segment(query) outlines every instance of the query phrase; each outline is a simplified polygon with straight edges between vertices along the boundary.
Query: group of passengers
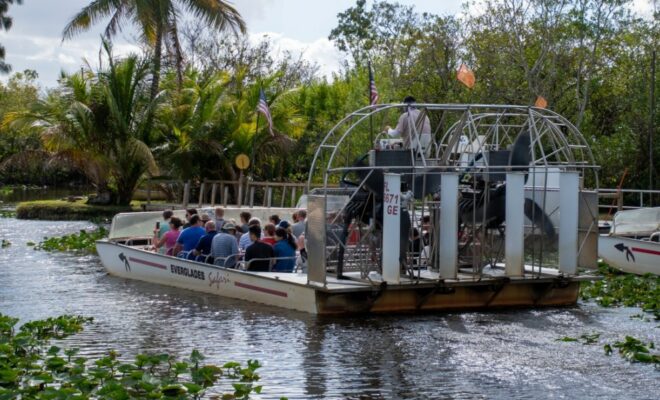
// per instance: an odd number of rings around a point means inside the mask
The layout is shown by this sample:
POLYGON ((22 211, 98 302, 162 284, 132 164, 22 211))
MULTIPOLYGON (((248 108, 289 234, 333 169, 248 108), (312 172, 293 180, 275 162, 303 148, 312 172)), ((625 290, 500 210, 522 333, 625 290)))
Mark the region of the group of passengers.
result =
POLYGON ((249 271, 293 272, 296 264, 296 251, 300 249, 301 255, 306 256, 304 249, 304 236, 306 211, 300 210, 293 214, 294 224, 280 219, 278 215, 271 215, 267 224, 262 227, 261 221, 246 211, 240 212, 240 225, 233 220, 225 221, 223 208, 217 207, 213 219, 206 213, 198 214, 196 209, 186 209, 186 223, 174 216, 171 210, 164 211, 162 216, 165 223, 158 223, 154 232, 153 244, 156 251, 164 254, 201 262, 213 263, 233 269, 242 259, 249 271))

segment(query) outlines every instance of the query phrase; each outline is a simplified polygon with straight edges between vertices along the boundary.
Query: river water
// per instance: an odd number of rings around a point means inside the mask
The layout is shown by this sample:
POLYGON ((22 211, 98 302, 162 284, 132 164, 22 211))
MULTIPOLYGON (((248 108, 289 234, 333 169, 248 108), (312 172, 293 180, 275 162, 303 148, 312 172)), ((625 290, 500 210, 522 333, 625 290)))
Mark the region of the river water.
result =
POLYGON ((573 308, 495 312, 448 313, 437 315, 366 316, 346 318, 326 318, 204 294, 108 276, 96 256, 41 252, 30 249, 26 242, 94 227, 87 222, 21 221, 11 218, 0 218, 0 238, 11 242, 10 246, 0 250, 0 312, 17 317, 24 321, 68 313, 94 317, 95 321, 82 333, 67 340, 66 346, 79 347, 84 355, 98 355, 112 347, 129 359, 139 352, 167 352, 184 358, 196 347, 213 363, 259 359, 263 365, 261 373, 265 399, 287 396, 291 399, 545 399, 657 399, 660 395, 660 371, 651 365, 632 364, 616 355, 605 356, 602 346, 630 335, 660 344, 660 323, 630 318, 641 311, 635 308, 605 309, 591 303, 580 303, 573 308), (596 332, 601 334, 599 345, 555 341, 564 336, 577 336, 596 332))

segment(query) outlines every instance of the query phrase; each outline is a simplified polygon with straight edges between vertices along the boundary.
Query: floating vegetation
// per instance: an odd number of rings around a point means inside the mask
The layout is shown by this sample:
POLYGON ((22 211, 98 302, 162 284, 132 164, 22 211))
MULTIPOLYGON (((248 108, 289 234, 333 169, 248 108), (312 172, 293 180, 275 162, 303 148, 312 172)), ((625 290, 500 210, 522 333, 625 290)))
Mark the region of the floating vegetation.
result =
POLYGON ((77 399, 102 398, 111 399, 154 399, 159 398, 200 399, 207 389, 216 385, 222 377, 233 388, 233 392, 223 394, 222 399, 248 399, 251 393, 261 393, 262 387, 255 384, 260 378, 256 371, 261 366, 258 361, 248 360, 246 367, 236 362, 229 362, 221 366, 202 363, 204 356, 195 349, 187 360, 179 360, 167 354, 138 354, 132 362, 121 361, 117 352, 110 350, 104 356, 95 359, 78 356, 78 349, 63 349, 48 344, 51 339, 62 339, 82 331, 84 324, 92 322, 91 318, 68 315, 25 323, 16 334, 15 329, 18 319, 0 314, 0 398, 77 399))
POLYGON ((589 345, 598 343, 598 339, 600 338, 600 333, 593 333, 591 334, 584 334, 577 338, 566 336, 562 338, 556 339, 556 341, 569 342, 579 342, 585 345, 589 345))
MULTIPOLYGON (((614 348, 618 349, 620 355, 632 362, 640 362, 645 363, 660 364, 660 354, 653 353, 655 346, 653 342, 645 344, 640 340, 630 336, 626 336, 624 341, 617 341, 613 344, 605 343, 603 347, 606 355, 611 355, 614 348)), ((557 341, 566 342, 578 342, 584 345, 589 345, 598 344, 601 333, 582 334, 579 338, 566 336, 555 340, 557 341)))
POLYGON ((650 363, 655 364, 660 364, 660 354, 655 354, 650 351, 655 349, 654 343, 644 344, 641 340, 627 335, 624 341, 616 341, 613 345, 607 344, 604 345, 604 350, 606 355, 611 355, 613 352, 613 347, 618 349, 620 355, 632 362, 650 363))
POLYGON ((15 218, 16 216, 16 211, 14 210, 0 210, 0 218, 15 218))
POLYGON ((657 276, 649 274, 642 276, 624 273, 614 269, 603 263, 599 264, 599 272, 603 275, 603 279, 599 281, 585 283, 581 286, 580 295, 583 300, 593 300, 598 304, 604 307, 614 307, 618 306, 637 307, 641 307, 643 311, 653 314, 656 320, 660 320, 660 276, 657 276))
POLYGON ((58 237, 45 237, 43 241, 38 244, 34 247, 35 250, 56 251, 83 251, 95 253, 96 251, 95 242, 108 236, 108 230, 100 225, 96 230, 89 232, 82 230, 77 234, 71 234, 58 237))
POLYGON ((11 242, 5 239, 2 239, 0 243, 0 247, 3 248, 9 247, 11 244, 11 242))

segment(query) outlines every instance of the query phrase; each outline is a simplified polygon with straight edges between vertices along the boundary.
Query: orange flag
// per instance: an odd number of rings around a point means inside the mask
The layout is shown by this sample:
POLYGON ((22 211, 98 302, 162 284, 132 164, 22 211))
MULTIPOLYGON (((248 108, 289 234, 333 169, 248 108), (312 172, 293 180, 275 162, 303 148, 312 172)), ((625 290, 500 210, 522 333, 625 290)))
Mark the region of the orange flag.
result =
POLYGON ((545 109, 546 108, 548 104, 546 99, 545 98, 541 96, 537 96, 537 98, 534 104, 535 107, 541 108, 545 109))
POLYGON ((475 76, 473 72, 463 63, 459 68, 457 72, 457 79, 467 87, 471 89, 474 87, 475 81, 475 76))

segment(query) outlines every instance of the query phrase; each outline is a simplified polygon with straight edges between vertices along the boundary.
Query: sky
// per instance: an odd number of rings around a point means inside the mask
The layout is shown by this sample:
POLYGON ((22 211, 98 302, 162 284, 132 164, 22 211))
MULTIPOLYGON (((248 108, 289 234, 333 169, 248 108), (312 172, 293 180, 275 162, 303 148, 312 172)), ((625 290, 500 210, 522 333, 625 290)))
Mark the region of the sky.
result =
MULTIPOLYGON (((8 14, 13 18, 13 26, 9 32, 0 32, 0 41, 6 50, 6 62, 12 65, 14 72, 32 68, 38 72, 40 85, 44 88, 55 87, 61 70, 71 72, 78 69, 86 62, 93 66, 98 64, 100 36, 107 22, 96 23, 90 30, 64 42, 61 35, 63 28, 75 13, 93 0, 24 0, 23 4, 10 6, 8 14)), ((354 5, 356 0, 231 0, 246 21, 250 40, 256 42, 266 34, 271 38, 276 54, 288 50, 318 64, 320 73, 328 76, 339 68, 342 55, 327 38, 330 32, 337 25, 337 14, 354 5)), ((460 13, 462 0, 398 0, 400 4, 413 5, 417 11, 443 15, 460 13)), ((139 50, 131 30, 127 28, 114 42, 114 53, 120 55, 139 50)), ((642 13, 650 13, 651 7, 649 0, 635 0, 635 8, 642 13)), ((6 80, 7 76, 0 76, 0 80, 6 80)))

